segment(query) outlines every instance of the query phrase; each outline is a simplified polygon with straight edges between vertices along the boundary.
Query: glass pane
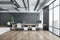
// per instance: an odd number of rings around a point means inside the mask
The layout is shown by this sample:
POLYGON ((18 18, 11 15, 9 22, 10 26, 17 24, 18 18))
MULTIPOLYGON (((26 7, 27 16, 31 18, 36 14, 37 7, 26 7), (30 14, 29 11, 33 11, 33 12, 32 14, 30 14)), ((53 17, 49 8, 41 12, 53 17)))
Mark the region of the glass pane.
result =
POLYGON ((55 8, 54 9, 54 27, 59 28, 59 6, 55 8))
POLYGON ((53 32, 52 28, 53 29, 54 28, 50 27, 49 26, 49 31, 53 32))
POLYGON ((42 22, 43 25, 43 10, 40 14, 40 19, 42 22))
POLYGON ((49 7, 49 9, 52 9, 53 8, 53 4, 52 3, 49 7))
POLYGON ((49 26, 53 26, 52 23, 53 19, 52 21, 53 17, 52 15, 53 15, 52 11, 53 13, 53 9, 51 10, 49 10, 49 26))
POLYGON ((59 32, 60 30, 54 28, 54 34, 55 34, 59 36, 59 32))
POLYGON ((43 22, 43 11, 41 11, 39 16, 39 20, 41 20, 41 23, 38 24, 38 27, 42 29, 43 29, 43 24, 42 26, 43 22))
POLYGON ((56 0, 54 3, 54 7, 58 5, 59 5, 59 0, 56 0))

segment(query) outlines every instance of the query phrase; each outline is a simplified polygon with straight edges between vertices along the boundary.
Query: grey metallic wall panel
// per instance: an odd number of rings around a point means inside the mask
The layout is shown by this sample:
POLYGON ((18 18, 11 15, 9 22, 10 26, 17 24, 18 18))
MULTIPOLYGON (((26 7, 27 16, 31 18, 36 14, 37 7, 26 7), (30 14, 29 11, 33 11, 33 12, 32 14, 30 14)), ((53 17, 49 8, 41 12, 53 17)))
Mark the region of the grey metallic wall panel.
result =
POLYGON ((43 10, 43 24, 45 24, 47 25, 43 27, 43 29, 48 30, 49 26, 49 7, 47 5, 43 10))
POLYGON ((0 25, 6 25, 10 17, 13 16, 14 18, 15 23, 21 23, 19 22, 28 23, 36 23, 36 20, 39 20, 39 13, 0 13, 0 25))

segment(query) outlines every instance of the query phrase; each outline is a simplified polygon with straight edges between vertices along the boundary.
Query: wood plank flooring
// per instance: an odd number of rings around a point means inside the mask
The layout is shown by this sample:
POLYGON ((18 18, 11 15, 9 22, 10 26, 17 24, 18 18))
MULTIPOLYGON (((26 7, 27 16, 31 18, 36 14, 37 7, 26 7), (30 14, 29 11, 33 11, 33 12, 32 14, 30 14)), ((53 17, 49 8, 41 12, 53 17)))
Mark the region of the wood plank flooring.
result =
POLYGON ((47 31, 9 31, 5 33, 1 35, 0 36, 0 40, 60 40, 60 38, 47 31))

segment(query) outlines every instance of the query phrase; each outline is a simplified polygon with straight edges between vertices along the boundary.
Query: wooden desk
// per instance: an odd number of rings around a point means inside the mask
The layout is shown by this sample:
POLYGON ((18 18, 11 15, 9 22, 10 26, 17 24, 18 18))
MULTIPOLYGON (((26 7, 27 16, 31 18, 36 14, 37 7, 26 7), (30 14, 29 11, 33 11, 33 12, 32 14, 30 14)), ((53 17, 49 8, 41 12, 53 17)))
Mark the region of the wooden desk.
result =
POLYGON ((24 27, 25 25, 30 28, 31 27, 34 25, 35 26, 37 25, 35 24, 23 24, 24 27))
MULTIPOLYGON (((28 29, 32 29, 32 27, 37 27, 37 24, 21 24, 22 30, 24 27, 28 27, 28 29)), ((17 24, 13 24, 15 25, 15 29, 17 29, 17 24)))

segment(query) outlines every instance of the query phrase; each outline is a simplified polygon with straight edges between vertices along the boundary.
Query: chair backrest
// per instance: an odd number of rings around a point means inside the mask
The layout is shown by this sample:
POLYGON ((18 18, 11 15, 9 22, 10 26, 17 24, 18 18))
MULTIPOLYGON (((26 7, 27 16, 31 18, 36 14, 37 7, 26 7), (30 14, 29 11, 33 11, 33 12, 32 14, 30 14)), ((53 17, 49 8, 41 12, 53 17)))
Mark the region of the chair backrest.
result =
POLYGON ((38 28, 43 28, 43 25, 42 24, 38 24, 38 28))
POLYGON ((34 25, 32 25, 32 27, 37 27, 34 25))
POLYGON ((24 27, 29 27, 26 25, 24 25, 24 27))
POLYGON ((17 23, 17 27, 21 28, 21 23, 17 23))
POLYGON ((7 25, 10 25, 10 22, 7 22, 7 25))

